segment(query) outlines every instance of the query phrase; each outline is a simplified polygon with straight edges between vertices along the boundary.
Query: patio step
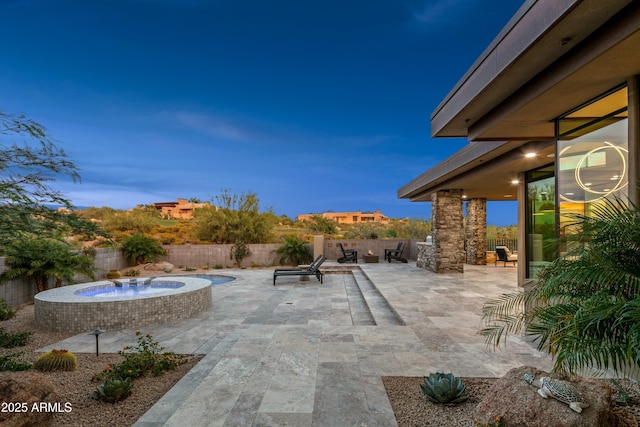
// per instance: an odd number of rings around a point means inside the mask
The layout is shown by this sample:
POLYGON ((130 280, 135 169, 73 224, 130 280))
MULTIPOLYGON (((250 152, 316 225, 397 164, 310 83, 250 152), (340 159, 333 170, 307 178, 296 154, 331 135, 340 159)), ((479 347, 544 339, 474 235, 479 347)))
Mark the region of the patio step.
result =
POLYGON ((404 325, 404 322, 397 314, 378 290, 370 279, 359 269, 352 271, 353 276, 368 307, 374 320, 376 325, 380 326, 399 325, 404 325))
POLYGON ((351 314, 352 322, 354 326, 375 326, 376 323, 372 314, 353 275, 350 275, 345 277, 344 281, 351 314))

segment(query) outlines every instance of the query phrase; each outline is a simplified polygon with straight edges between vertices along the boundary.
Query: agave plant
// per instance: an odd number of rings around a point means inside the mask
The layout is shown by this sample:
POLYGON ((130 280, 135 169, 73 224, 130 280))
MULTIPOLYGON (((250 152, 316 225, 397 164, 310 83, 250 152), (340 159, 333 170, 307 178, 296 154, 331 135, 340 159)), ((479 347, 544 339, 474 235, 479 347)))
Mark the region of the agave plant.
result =
POLYGON ((547 352, 554 357, 554 370, 573 374, 586 369, 611 370, 623 375, 633 368, 640 368, 640 210, 633 203, 628 206, 618 199, 593 205, 589 216, 572 215, 580 232, 572 236, 580 245, 548 266, 539 274, 537 282, 530 291, 503 295, 485 304, 483 310, 484 328, 479 332, 486 337, 486 342, 497 347, 511 334, 517 334, 523 331, 537 343, 539 350, 547 352))
POLYGON ((95 393, 94 398, 110 403, 114 403, 124 399, 130 395, 133 385, 131 382, 131 378, 127 377, 126 379, 115 378, 105 380, 102 386, 98 387, 95 393))
POLYGON ((431 373, 428 377, 424 377, 424 383, 420 385, 422 391, 425 396, 434 403, 451 404, 455 404, 463 402, 469 398, 465 393, 466 386, 461 379, 456 377, 451 373, 446 374, 437 372, 439 373, 431 373))

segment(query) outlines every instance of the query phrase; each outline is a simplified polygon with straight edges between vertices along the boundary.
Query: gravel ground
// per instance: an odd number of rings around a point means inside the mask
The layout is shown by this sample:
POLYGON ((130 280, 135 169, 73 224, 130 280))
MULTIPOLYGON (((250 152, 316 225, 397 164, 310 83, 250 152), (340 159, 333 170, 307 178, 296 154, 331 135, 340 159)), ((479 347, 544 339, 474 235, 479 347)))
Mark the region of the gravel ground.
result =
MULTIPOLYGON (((447 406, 430 402, 422 393, 420 385, 423 381, 423 377, 383 377, 383 382, 392 406, 399 427, 421 427, 425 426, 450 427, 464 427, 475 426, 474 409, 497 378, 463 378, 469 399, 461 404, 453 406, 447 406)), ((624 419, 635 419, 640 426, 640 388, 637 381, 619 380, 628 397, 628 402, 624 404, 619 402, 620 394, 613 386, 613 400, 615 409, 624 419)))
MULTIPOLYGON (((91 381, 93 375, 101 372, 109 364, 116 364, 123 360, 122 356, 115 354, 80 354, 76 354, 78 362, 77 370, 70 372, 54 372, 44 373, 52 382, 59 397, 58 401, 64 403, 69 402, 72 406, 71 412, 56 414, 52 426, 130 426, 140 417, 199 361, 201 356, 189 357, 186 363, 158 377, 146 376, 135 379, 131 395, 126 399, 115 404, 106 403, 92 399, 92 395, 100 383, 91 381)), ((7 352, 26 351, 23 359, 32 362, 39 356, 34 350, 69 337, 75 334, 53 332, 36 329, 34 325, 33 303, 20 307, 16 316, 6 321, 0 322, 0 327, 12 332, 33 331, 26 346, 5 350, 0 348, 0 355, 7 352)))

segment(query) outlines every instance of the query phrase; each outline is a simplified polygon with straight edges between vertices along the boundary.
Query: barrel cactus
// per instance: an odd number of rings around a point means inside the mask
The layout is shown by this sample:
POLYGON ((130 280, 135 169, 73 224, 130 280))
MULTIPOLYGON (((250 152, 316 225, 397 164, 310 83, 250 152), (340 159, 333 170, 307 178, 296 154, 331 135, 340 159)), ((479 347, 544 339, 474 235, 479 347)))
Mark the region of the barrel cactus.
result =
POLYGON ((94 394, 94 398, 97 400, 101 400, 110 403, 115 403, 128 397, 131 393, 133 385, 131 382, 131 378, 127 377, 126 379, 114 378, 105 380, 102 386, 99 386, 94 394))
POLYGON ((428 399, 435 403, 450 404, 455 404, 463 402, 468 398, 465 392, 466 387, 462 380, 456 377, 451 373, 446 374, 442 373, 436 373, 424 378, 424 383, 420 385, 423 393, 428 399))
POLYGON ((44 353, 36 359, 33 365, 33 368, 44 372, 55 371, 74 371, 77 367, 77 358, 73 353, 65 349, 54 349, 44 353))

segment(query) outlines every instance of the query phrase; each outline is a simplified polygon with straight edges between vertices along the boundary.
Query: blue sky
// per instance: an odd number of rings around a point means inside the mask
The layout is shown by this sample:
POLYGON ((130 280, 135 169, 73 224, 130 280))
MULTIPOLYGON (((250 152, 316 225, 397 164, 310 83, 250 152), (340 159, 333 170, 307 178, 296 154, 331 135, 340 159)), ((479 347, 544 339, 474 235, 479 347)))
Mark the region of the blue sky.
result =
MULTIPOLYGON (((379 210, 392 217, 430 217, 430 204, 397 199, 397 189, 467 144, 464 139, 430 139, 429 115, 523 3, 511 0, 261 0, 121 0, 99 1, 0 0, 0 110, 12 113, 22 112, 44 125, 81 170, 80 185, 60 180, 55 184, 75 205, 126 208, 141 204, 195 197, 208 201, 224 188, 236 193, 256 192, 263 206, 292 217, 305 212, 379 210)), ((495 202, 488 206, 488 223, 502 225, 517 223, 514 202, 495 202)))

